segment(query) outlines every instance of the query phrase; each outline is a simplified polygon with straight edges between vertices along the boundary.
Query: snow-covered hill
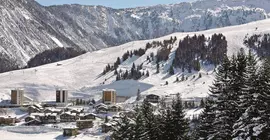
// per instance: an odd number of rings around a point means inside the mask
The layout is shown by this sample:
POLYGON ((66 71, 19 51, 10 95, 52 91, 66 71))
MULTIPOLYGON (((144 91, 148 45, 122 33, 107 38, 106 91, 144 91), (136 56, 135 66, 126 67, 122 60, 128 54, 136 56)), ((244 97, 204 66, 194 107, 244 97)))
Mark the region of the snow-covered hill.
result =
POLYGON ((155 38, 170 34, 174 32, 193 31, 203 30, 234 25, 237 25, 268 18, 270 1, 268 0, 243 0, 239 1, 231 0, 202 0, 191 3, 186 2, 177 4, 167 5, 160 5, 148 7, 142 7, 127 9, 114 9, 106 7, 98 6, 68 5, 44 7, 40 5, 33 0, 2 0, 0 4, 0 52, 4 53, 16 60, 21 65, 25 65, 28 60, 35 55, 45 50, 60 47, 69 47, 80 48, 88 51, 92 51, 111 46, 119 45, 130 41, 155 38))
MULTIPOLYGON (((214 77, 213 70, 213 66, 203 66, 200 72, 202 74, 202 78, 198 79, 198 72, 194 72, 191 74, 184 74, 190 77, 187 81, 176 83, 174 83, 176 76, 182 75, 181 71, 176 72, 176 74, 171 76, 168 75, 167 70, 174 56, 174 52, 173 50, 169 56, 169 60, 165 62, 161 62, 164 64, 159 74, 155 74, 155 65, 153 64, 143 65, 144 68, 150 71, 150 77, 135 81, 131 80, 115 82, 115 76, 112 76, 113 72, 109 73, 104 76, 100 75, 105 67, 108 63, 113 64, 117 57, 121 57, 127 50, 132 50, 146 47, 146 43, 159 40, 170 39, 171 36, 177 36, 178 41, 187 35, 202 34, 206 36, 210 36, 215 33, 221 33, 226 36, 228 43, 228 55, 235 53, 242 47, 245 48, 243 41, 246 35, 266 33, 270 33, 270 19, 241 25, 209 30, 200 32, 180 33, 176 33, 163 37, 152 40, 135 41, 118 46, 104 49, 98 51, 87 53, 81 56, 68 60, 58 62, 59 66, 55 63, 34 68, 14 71, 0 74, 0 99, 10 99, 10 89, 21 87, 25 89, 27 96, 37 100, 55 100, 55 89, 59 87, 62 88, 69 89, 73 96, 78 96, 100 98, 100 90, 104 88, 114 88, 118 91, 120 95, 124 95, 135 96, 138 88, 141 89, 143 95, 153 93, 163 95, 174 94, 178 92, 181 93, 184 98, 203 97, 207 96, 208 89, 211 84, 214 77), (169 85, 164 86, 165 81, 169 81, 169 85), (193 79, 193 74, 196 77, 193 79)), ((141 56, 141 57, 129 59, 119 66, 122 68, 128 68, 132 66, 132 63, 139 64, 146 59, 146 55, 141 56)), ((154 49, 148 49, 146 54, 157 51, 154 49)), ((176 49, 178 43, 175 43, 172 50, 176 49)))

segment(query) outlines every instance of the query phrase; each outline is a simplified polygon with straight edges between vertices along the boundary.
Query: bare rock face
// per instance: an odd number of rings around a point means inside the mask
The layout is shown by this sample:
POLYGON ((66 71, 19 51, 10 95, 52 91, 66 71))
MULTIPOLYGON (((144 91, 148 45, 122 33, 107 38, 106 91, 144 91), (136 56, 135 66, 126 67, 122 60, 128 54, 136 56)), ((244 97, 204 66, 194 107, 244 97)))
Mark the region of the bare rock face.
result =
POLYGON ((92 51, 107 47, 113 46, 136 40, 149 39, 163 36, 175 32, 184 32, 204 30, 215 28, 247 23, 268 18, 268 14, 270 10, 266 5, 270 5, 270 0, 246 0, 242 1, 224 0, 203 0, 191 3, 183 3, 168 5, 160 5, 149 7, 143 7, 124 9, 114 9, 106 7, 98 6, 68 5, 55 6, 45 7, 40 5, 33 0, 2 0, 0 4, 0 52, 7 55, 18 62, 21 66, 25 65, 28 60, 40 52, 58 47, 67 47, 80 48, 87 51, 92 51))

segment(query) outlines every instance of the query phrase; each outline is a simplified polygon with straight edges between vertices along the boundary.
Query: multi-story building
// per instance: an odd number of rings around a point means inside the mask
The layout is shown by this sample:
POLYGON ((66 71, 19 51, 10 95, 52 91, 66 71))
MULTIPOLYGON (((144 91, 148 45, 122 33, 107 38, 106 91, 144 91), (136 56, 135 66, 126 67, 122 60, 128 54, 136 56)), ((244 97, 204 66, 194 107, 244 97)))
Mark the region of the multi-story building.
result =
POLYGON ((68 99, 68 91, 66 90, 56 90, 56 103, 67 103, 68 99))
POLYGON ((112 89, 104 89, 103 92, 103 96, 102 100, 103 98, 103 103, 106 104, 115 104, 116 102, 116 91, 112 89))
POLYGON ((11 104, 22 105, 23 105, 24 101, 24 90, 20 89, 14 89, 16 90, 11 90, 11 104))

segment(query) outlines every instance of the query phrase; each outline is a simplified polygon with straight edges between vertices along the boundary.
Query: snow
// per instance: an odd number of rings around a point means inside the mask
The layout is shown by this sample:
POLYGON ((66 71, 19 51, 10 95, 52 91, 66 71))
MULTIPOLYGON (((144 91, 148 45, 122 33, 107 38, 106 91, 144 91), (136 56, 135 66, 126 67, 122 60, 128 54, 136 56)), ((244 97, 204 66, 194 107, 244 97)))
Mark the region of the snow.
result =
POLYGON ((124 70, 128 69, 132 66, 132 62, 138 65, 144 62, 143 69, 150 71, 150 77, 141 79, 137 81, 131 80, 121 81, 115 82, 114 71, 103 76, 101 73, 107 64, 112 64, 116 61, 117 57, 121 57, 126 51, 128 51, 145 47, 146 43, 154 41, 163 41, 164 39, 168 39, 172 36, 177 36, 178 40, 186 36, 186 35, 203 34, 207 37, 212 35, 215 33, 221 33, 225 35, 228 42, 228 54, 229 56, 237 52, 241 48, 246 48, 243 44, 244 37, 248 34, 250 35, 256 33, 270 33, 270 20, 265 20, 247 24, 198 32, 182 33, 176 33, 163 37, 151 40, 136 41, 127 43, 122 45, 104 49, 97 51, 85 54, 75 58, 55 63, 50 64, 28 69, 14 71, 0 74, 0 100, 6 100, 10 99, 10 90, 19 87, 23 87, 26 95, 36 101, 53 100, 55 99, 55 89, 60 88, 69 89, 70 97, 75 96, 79 96, 92 99, 90 98, 100 99, 102 90, 107 88, 116 90, 119 95, 135 96, 139 87, 143 95, 152 94, 158 94, 162 96, 178 93, 181 93, 183 98, 207 97, 209 87, 212 83, 214 77, 213 70, 213 66, 209 66, 203 65, 201 70, 202 78, 198 79, 198 72, 194 72, 190 74, 184 72, 184 76, 188 76, 188 80, 183 82, 175 83, 176 77, 180 77, 183 73, 178 69, 175 70, 176 75, 168 75, 167 70, 169 67, 174 56, 174 51, 178 45, 176 43, 170 55, 169 61, 163 62, 164 66, 159 74, 155 74, 155 64, 153 63, 146 64, 145 61, 147 56, 152 52, 156 53, 158 48, 149 49, 143 57, 133 57, 118 67, 124 70), (164 84, 168 80, 169 85, 165 86, 164 84), (61 66, 57 66, 57 63, 61 63, 61 66))
POLYGON ((60 47, 64 47, 64 45, 56 38, 52 36, 49 37, 60 47))

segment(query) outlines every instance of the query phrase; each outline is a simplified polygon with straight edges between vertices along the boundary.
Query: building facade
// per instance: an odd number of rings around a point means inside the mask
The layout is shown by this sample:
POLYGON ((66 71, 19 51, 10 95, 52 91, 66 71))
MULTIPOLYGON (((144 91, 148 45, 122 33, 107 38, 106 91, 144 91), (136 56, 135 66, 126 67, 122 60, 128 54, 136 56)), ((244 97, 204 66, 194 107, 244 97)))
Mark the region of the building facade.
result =
POLYGON ((68 91, 66 90, 56 90, 56 102, 59 103, 67 103, 68 99, 68 91))
POLYGON ((18 89, 14 90, 11 90, 11 104, 22 105, 23 105, 24 101, 24 90, 18 89))
POLYGON ((116 102, 116 91, 112 89, 106 89, 104 90, 103 91, 103 98, 102 99, 104 104, 115 104, 116 102))

